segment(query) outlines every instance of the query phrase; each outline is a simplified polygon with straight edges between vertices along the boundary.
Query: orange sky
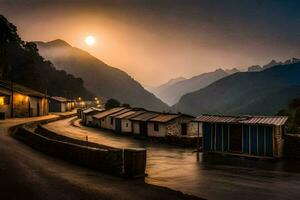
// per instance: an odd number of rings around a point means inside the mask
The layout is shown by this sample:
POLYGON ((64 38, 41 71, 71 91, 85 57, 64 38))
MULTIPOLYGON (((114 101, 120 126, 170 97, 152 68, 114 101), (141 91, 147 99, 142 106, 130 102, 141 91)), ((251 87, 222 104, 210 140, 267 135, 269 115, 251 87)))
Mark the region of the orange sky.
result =
MULTIPOLYGON (((212 15, 200 12, 191 5, 184 8, 176 6, 170 8, 166 5, 152 6, 129 5, 125 6, 105 4, 96 4, 94 0, 89 4, 79 3, 73 4, 69 3, 63 4, 45 4, 29 3, 21 6, 17 3, 7 3, 7 1, 0 0, 0 12, 17 25, 20 34, 24 40, 33 41, 48 41, 56 39, 62 39, 74 46, 84 49, 108 64, 121 69, 143 84, 150 85, 158 85, 172 78, 180 76, 189 77, 220 68, 244 67, 256 64, 264 64, 273 59, 282 60, 299 56, 299 49, 284 41, 278 43, 278 35, 274 38, 266 37, 266 33, 259 33, 254 31, 264 29, 264 24, 249 24, 242 23, 235 18, 212 15), (88 35, 93 35, 96 39, 96 45, 89 47, 84 42, 84 38, 88 35), (223 23, 218 22, 224 19, 223 23)), ((214 10, 213 14, 219 10, 214 10)))

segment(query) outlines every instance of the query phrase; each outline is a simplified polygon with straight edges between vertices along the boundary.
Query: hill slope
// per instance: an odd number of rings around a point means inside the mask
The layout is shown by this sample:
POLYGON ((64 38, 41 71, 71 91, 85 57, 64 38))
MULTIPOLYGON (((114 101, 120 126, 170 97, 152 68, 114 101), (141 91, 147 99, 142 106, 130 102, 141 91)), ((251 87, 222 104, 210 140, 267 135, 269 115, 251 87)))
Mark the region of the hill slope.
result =
POLYGON ((74 77, 73 75, 69 74, 62 70, 57 70, 51 62, 43 60, 45 59, 39 55, 37 47, 34 43, 22 41, 17 32, 17 28, 4 17, 0 14, 0 79, 9 80, 13 79, 13 81, 47 94, 55 96, 63 96, 69 98, 75 98, 79 96, 86 98, 92 98, 92 94, 84 88, 82 79, 74 77))
POLYGON ((57 67, 75 75, 82 77, 85 83, 85 86, 97 95, 107 98, 114 98, 119 100, 124 103, 128 103, 133 106, 137 106, 160 111, 168 109, 168 106, 152 94, 145 90, 138 82, 133 79, 126 73, 116 68, 111 67, 83 50, 73 47, 64 41, 60 40, 55 40, 47 43, 41 42, 36 42, 40 53, 46 58, 53 62, 57 67))
POLYGON ((207 87, 192 93, 183 96, 179 102, 171 108, 176 111, 186 112, 190 114, 210 113, 219 114, 261 114, 266 115, 275 114, 292 99, 300 95, 300 63, 284 65, 279 65, 260 72, 240 72, 224 78, 215 82, 207 87))
POLYGON ((196 91, 207 86, 215 81, 220 79, 229 75, 228 73, 221 69, 215 70, 217 71, 202 74, 197 76, 192 77, 192 78, 180 81, 174 84, 172 84, 160 90, 156 95, 157 96, 165 102, 170 105, 173 105, 179 101, 182 96, 188 93, 196 91))

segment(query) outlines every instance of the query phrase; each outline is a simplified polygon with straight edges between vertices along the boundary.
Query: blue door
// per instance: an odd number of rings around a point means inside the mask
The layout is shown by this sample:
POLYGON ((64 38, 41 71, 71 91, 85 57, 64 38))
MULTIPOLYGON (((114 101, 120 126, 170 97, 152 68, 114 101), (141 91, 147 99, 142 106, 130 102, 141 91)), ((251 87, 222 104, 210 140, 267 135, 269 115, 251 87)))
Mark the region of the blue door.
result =
POLYGON ((251 145, 251 154, 253 155, 257 155, 257 126, 252 126, 250 127, 251 133, 250 132, 251 145))
POLYGON ((263 156, 265 155, 264 150, 265 152, 264 148, 265 140, 264 142, 265 137, 264 130, 264 126, 258 126, 258 155, 263 156))
POLYGON ((116 132, 121 133, 122 132, 121 125, 121 119, 115 119, 115 126, 116 132))
POLYGON ((203 134, 204 144, 203 142, 204 148, 203 146, 204 150, 209 151, 211 150, 211 133, 212 129, 211 128, 211 124, 207 123, 203 123, 203 134))
POLYGON ((228 151, 228 124, 224 124, 223 127, 223 151, 228 151))
POLYGON ((243 125, 243 153, 244 153, 248 154, 249 152, 249 126, 247 125, 243 125))
POLYGON ((222 151, 222 126, 221 124, 217 124, 216 127, 216 150, 218 151, 222 151))
POLYGON ((266 139, 265 144, 266 142, 265 146, 266 144, 266 156, 273 156, 273 132, 272 127, 266 127, 266 139))

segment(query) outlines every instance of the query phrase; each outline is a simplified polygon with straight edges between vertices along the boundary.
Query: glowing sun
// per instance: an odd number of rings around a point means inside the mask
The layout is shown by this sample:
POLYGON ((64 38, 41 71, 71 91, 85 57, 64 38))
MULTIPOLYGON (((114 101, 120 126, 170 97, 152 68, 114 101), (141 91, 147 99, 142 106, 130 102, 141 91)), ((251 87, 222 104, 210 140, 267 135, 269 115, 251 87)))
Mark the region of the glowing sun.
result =
POLYGON ((90 35, 91 36, 87 36, 85 39, 85 43, 90 46, 94 45, 95 41, 95 38, 94 37, 90 35))

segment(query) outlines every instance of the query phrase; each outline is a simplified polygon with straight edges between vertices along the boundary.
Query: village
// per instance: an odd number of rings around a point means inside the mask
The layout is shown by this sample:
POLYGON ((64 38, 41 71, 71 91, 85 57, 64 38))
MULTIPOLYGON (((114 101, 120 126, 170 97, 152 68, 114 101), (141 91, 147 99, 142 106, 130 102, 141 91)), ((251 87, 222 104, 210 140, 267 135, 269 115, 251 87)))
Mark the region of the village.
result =
MULTIPOLYGON (((212 159, 216 155, 220 155, 224 163, 232 162, 232 159, 237 159, 243 162, 247 162, 242 158, 249 158, 251 162, 261 162, 261 160, 280 160, 286 157, 287 147, 283 145, 286 139, 296 150, 290 154, 298 154, 298 148, 285 134, 288 116, 228 116, 203 114, 197 117, 179 113, 170 113, 151 111, 141 108, 132 108, 128 106, 121 106, 107 109, 99 96, 89 101, 85 101, 80 97, 74 100, 56 96, 51 97, 19 84, 0 81, 0 116, 3 121, 15 118, 30 118, 41 117, 56 114, 63 116, 52 120, 40 121, 32 133, 25 126, 33 126, 25 124, 23 132, 17 132, 15 137, 38 150, 47 153, 51 149, 57 149, 50 154, 73 163, 96 169, 101 172, 136 178, 145 177, 150 183, 154 182, 158 184, 200 196, 204 193, 207 197, 224 194, 222 192, 213 195, 212 191, 208 190, 204 192, 195 190, 198 186, 197 181, 184 187, 176 185, 169 185, 151 172, 161 167, 172 167, 174 162, 184 170, 186 166, 182 159, 194 160, 194 153, 198 159, 212 159), (82 160, 81 152, 77 157, 75 151, 65 146, 55 147, 32 137, 42 137, 72 145, 84 145, 80 148, 86 149, 91 147, 95 148, 106 149, 110 152, 112 148, 117 149, 127 155, 126 159, 120 162, 121 166, 115 167, 117 158, 110 153, 106 155, 106 159, 101 158, 90 160, 82 160), (165 162, 152 160, 158 156, 161 156, 159 152, 164 152, 165 162), (43 142, 44 149, 38 144, 43 142), (171 162, 168 156, 174 156, 171 162), (183 158, 182 152, 187 155, 183 158), (101 163, 99 167, 97 162, 101 163)), ((186 180, 182 176, 190 177, 186 172, 179 173, 173 170, 158 172, 174 180, 181 179, 186 180)), ((277 164, 268 163, 269 167, 276 168, 277 164)), ((200 172, 193 170, 195 174, 200 172)), ((182 182, 178 180, 178 185, 182 182)), ((80 152, 84 150, 75 150, 80 152)))
POLYGON ((241 156, 261 158, 281 158, 283 155, 285 124, 288 120, 288 116, 239 116, 201 115, 197 117, 179 113, 161 113, 140 108, 136 108, 116 107, 105 111, 104 105, 100 105, 100 101, 97 97, 92 101, 85 102, 79 96, 78 100, 70 100, 63 97, 51 97, 18 84, 11 85, 7 82, 1 80, 0 87, 1 96, 0 99, 1 106, 0 111, 2 119, 16 117, 31 117, 47 115, 50 112, 68 112, 77 109, 77 115, 83 125, 113 131, 120 134, 154 138, 164 138, 164 141, 171 142, 175 142, 180 145, 200 149, 206 152, 213 152, 241 156))

